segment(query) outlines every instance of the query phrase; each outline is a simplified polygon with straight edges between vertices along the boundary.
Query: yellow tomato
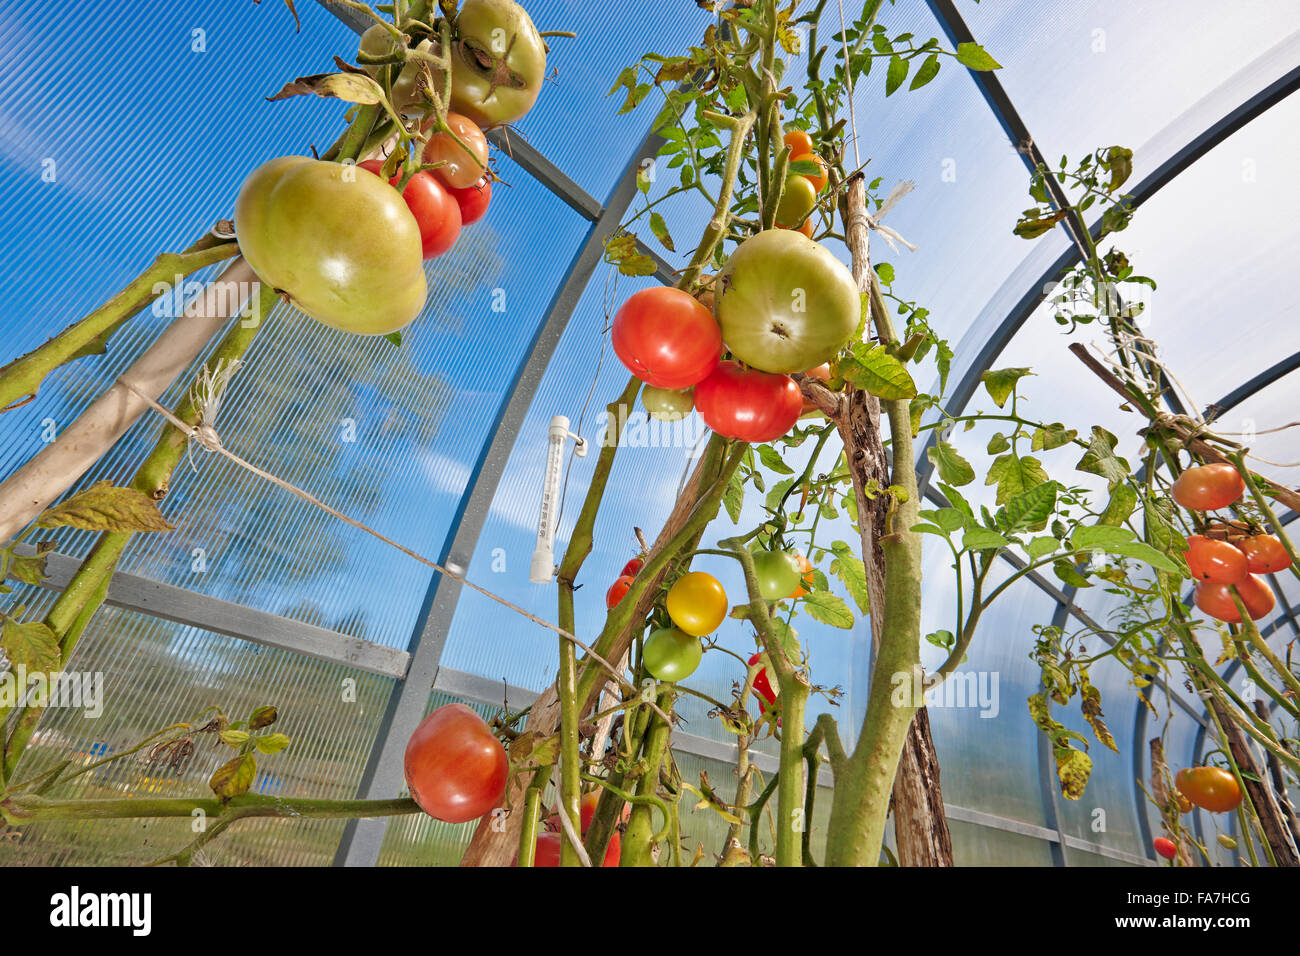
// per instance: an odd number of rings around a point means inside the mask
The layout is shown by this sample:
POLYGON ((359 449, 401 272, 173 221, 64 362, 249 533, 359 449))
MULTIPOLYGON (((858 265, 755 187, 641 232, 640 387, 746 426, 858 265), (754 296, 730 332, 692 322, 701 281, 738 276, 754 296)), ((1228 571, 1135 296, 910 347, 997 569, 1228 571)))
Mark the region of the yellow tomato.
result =
POLYGON ((677 580, 669 591, 666 604, 669 615, 677 627, 688 634, 698 637, 711 633, 721 624, 728 612, 728 600, 722 585, 712 576, 703 572, 690 572, 677 580))

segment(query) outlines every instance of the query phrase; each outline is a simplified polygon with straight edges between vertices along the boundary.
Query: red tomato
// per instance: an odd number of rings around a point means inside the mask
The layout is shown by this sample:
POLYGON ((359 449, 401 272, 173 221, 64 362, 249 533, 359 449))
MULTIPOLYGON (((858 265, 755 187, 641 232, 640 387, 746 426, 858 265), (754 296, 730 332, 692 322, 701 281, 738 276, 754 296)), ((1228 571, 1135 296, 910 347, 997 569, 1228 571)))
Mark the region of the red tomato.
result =
POLYGON ((1190 468, 1181 474, 1172 486, 1171 495, 1178 504, 1190 510, 1209 511, 1224 508, 1238 500, 1244 491, 1244 481, 1233 465, 1226 463, 1215 463, 1190 468))
POLYGON ((810 152, 796 154, 792 152, 790 159, 791 164, 796 161, 814 163, 819 167, 820 172, 816 174, 798 173, 810 181, 818 193, 824 190, 828 183, 828 173, 825 161, 817 154, 810 152))
MULTIPOLYGON (((593 818, 599 801, 600 792, 594 791, 583 795, 580 805, 580 824, 582 834, 586 833, 593 818)), ((620 817, 621 822, 626 822, 630 816, 631 804, 624 804, 620 817)))
POLYGON ((612 345, 619 358, 631 372, 647 384, 660 388, 679 390, 696 385, 714 369, 722 351, 721 331, 711 312, 690 295, 675 288, 658 286, 637 292, 628 299, 615 315, 611 332, 612 345))
MULTIPOLYGON (((756 675, 753 684, 753 689, 760 698, 760 706, 763 698, 769 705, 774 703, 777 696, 770 683, 766 668, 761 668, 756 675)), ((751 666, 759 662, 761 658, 761 653, 755 653, 746 663, 751 666)))
POLYGON ((1188 547, 1185 556, 1193 577, 1199 582, 1209 582, 1223 584, 1236 584, 1244 581, 1249 573, 1246 556, 1242 551, 1227 542, 1208 538, 1198 535, 1190 535, 1188 539, 1188 547))
POLYGON ((792 156, 805 154, 813 152, 813 143, 809 134, 804 130, 794 129, 784 134, 783 140, 785 144, 790 146, 792 156))
MULTIPOLYGON (((1197 607, 1210 616, 1227 623, 1240 623, 1240 617, 1230 592, 1231 585, 1207 582, 1197 584, 1195 591, 1195 602, 1197 607)), ((1249 574, 1246 579, 1236 585, 1243 603, 1253 620, 1258 620, 1268 615, 1275 606, 1275 594, 1263 579, 1249 574)))
POLYGON ((623 576, 636 576, 644 565, 644 560, 638 557, 629 560, 620 573, 623 576))
POLYGON ((492 191, 490 179, 483 177, 470 186, 463 188, 448 187, 448 191, 458 204, 461 214, 462 225, 468 225, 481 219, 486 212, 490 203, 492 191))
POLYGON ((619 603, 628 592, 633 581, 633 576, 627 575, 621 575, 608 590, 606 596, 607 610, 611 609, 619 603))
MULTIPOLYGON (((458 238, 462 225, 460 207, 444 186, 428 171, 421 171, 412 176, 402 194, 420 229, 423 258, 429 259, 445 253, 453 247, 458 238)), ((380 174, 383 165, 381 160, 367 160, 356 165, 376 175, 380 174)), ((401 171, 389 181, 395 187, 401 182, 401 171)))
MULTIPOLYGON (((534 862, 534 867, 559 867, 561 846, 565 836, 560 832, 549 832, 541 835, 537 839, 534 862)), ((618 867, 621 856, 621 837, 616 831, 610 839, 602 867, 618 867)))
POLYGON ((1276 572, 1284 569, 1292 564, 1290 556, 1281 542, 1276 536, 1265 534, 1258 534, 1240 541, 1237 546, 1245 554, 1250 572, 1259 574, 1276 572))
POLYGON ((1153 846, 1157 854, 1165 859, 1170 860, 1174 859, 1177 854, 1177 847, 1172 841, 1164 837, 1158 837, 1153 840, 1153 846))
POLYGON ((719 362, 710 376, 696 386, 695 397, 696 409, 709 427, 723 436, 754 443, 765 443, 786 434, 798 420, 804 402, 798 385, 788 375, 768 373, 744 368, 734 361, 719 362))
POLYGON ((412 797, 428 815, 445 822, 462 823, 481 817, 496 806, 504 794, 508 775, 508 762, 505 749, 482 718, 466 705, 450 704, 439 708, 424 718, 407 743, 404 762, 405 778, 412 797))

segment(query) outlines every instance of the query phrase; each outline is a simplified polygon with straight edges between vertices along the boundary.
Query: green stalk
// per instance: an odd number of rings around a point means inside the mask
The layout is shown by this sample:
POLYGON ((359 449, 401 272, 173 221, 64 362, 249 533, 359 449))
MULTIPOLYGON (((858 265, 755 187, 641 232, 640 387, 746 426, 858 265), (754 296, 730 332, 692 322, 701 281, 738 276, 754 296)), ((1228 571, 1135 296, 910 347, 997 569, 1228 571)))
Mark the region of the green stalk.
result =
POLYGON ((520 837, 517 863, 518 867, 533 867, 535 860, 537 833, 540 811, 541 789, 536 786, 530 786, 526 792, 524 814, 520 837))
POLYGON ((0 812, 7 823, 13 826, 49 821, 189 817, 201 810, 209 819, 218 820, 226 816, 335 819, 413 814, 421 812, 420 806, 408 798, 383 800, 331 800, 278 797, 245 792, 224 803, 218 798, 125 798, 60 800, 25 794, 9 795, 0 800, 0 812))
MULTIPOLYGON (((644 739, 643 758, 643 770, 636 784, 635 795, 642 799, 633 805, 622 846, 620 867, 646 867, 654 865, 653 852, 656 835, 652 825, 653 802, 647 798, 656 798, 660 772, 671 734, 671 726, 657 713, 650 711, 649 726, 644 739)), ((658 694, 657 705, 666 713, 671 714, 674 695, 673 688, 669 684, 658 694)))

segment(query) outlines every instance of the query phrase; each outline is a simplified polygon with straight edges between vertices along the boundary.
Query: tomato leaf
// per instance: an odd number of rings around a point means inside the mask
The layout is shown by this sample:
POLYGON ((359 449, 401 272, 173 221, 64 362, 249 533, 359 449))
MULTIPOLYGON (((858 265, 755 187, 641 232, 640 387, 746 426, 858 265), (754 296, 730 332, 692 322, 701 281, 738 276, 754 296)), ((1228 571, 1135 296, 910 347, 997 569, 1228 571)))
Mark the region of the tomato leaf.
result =
POLYGON ((1132 515, 1136 506, 1138 497, 1136 490, 1126 482, 1121 481, 1114 484, 1108 503, 1098 520, 1100 524, 1119 527, 1132 515))
POLYGON ((944 441, 940 441, 927 450, 927 457, 935 467, 944 483, 954 486, 961 486, 971 483, 975 478, 975 472, 970 463, 959 454, 953 446, 944 441))
POLYGON ((92 531, 106 531, 118 533, 167 531, 173 528, 160 513, 154 500, 146 494, 135 489, 116 487, 105 479, 77 493, 42 513, 36 521, 37 527, 48 529, 66 527, 92 531))
POLYGON ((979 44, 972 42, 963 42, 958 45, 956 52, 957 61, 970 69, 977 71, 989 71, 1001 69, 1001 65, 979 44))
POLYGON ((620 274, 632 276, 646 276, 653 275, 658 267, 651 257, 641 252, 635 235, 626 234, 610 237, 605 246, 605 262, 617 265, 620 274))
POLYGON ((1060 211, 1041 216, 1036 213, 1028 215, 1019 220, 1013 228, 1013 233, 1017 236, 1027 239, 1033 239, 1049 231, 1066 216, 1066 212, 1060 211))
POLYGON ((290 739, 287 735, 277 732, 252 738, 255 746, 259 752, 266 754, 273 754, 285 749, 290 744, 290 739))
POLYGON ((1022 530, 1037 531, 1042 530, 1055 509, 1058 492, 1060 487, 1057 482, 1048 480, 1036 485, 1026 491, 1012 497, 998 512, 996 516, 999 527, 1008 532, 1014 532, 1022 530))
POLYGON ((909 61, 904 59, 897 55, 893 55, 890 60, 886 76, 886 96, 892 95, 902 84, 906 78, 909 70, 909 61))
POLYGON ((802 598, 802 602, 815 620, 833 627, 844 629, 852 629, 854 622, 854 615, 842 599, 835 595, 824 591, 813 591, 802 598))
POLYGON ((364 105, 387 103, 383 90, 378 82, 365 73, 328 73, 300 77, 285 85, 278 93, 266 98, 269 102, 301 95, 316 95, 364 105))
POLYGON ((1032 436, 1031 447, 1033 451, 1051 450, 1062 446, 1075 440, 1079 434, 1073 429, 1067 429, 1060 422, 1036 428, 1032 436))
POLYGON ((981 376, 981 380, 990 396, 999 408, 1005 407, 1006 402, 1014 390, 1016 385, 1020 378, 1034 374, 1031 369, 1022 367, 986 371, 981 376))
POLYGON ((1006 547, 1009 543, 1008 539, 993 531, 983 528, 975 527, 965 533, 962 544, 964 550, 971 551, 978 551, 1006 547))
POLYGON ((914 398, 917 394, 917 388, 904 363, 888 352, 885 346, 877 344, 857 343, 840 364, 840 373, 846 381, 884 400, 898 400, 914 398))
POLYGON ((670 251, 676 251, 666 223, 661 214, 657 212, 652 212, 650 219, 650 227, 652 232, 664 247, 670 251))
POLYGON ((1053 553, 1059 549, 1060 543, 1056 538, 1047 535, 1036 537, 1030 541, 1027 550, 1031 559, 1036 561, 1053 553))
POLYGON ((723 504, 727 513, 733 524, 738 523, 743 504, 744 492, 744 479, 737 470, 732 475, 723 494, 723 504))
POLYGON ((58 670, 61 662, 61 653, 55 633, 46 625, 39 621, 19 623, 5 616, 0 633, 0 643, 12 667, 22 666, 29 672, 51 673, 58 670))
POLYGON ((251 736, 247 731, 228 729, 219 732, 218 736, 221 742, 233 748, 237 749, 247 743, 251 736))
POLYGON ((248 721, 249 730, 256 730, 261 729, 275 723, 278 718, 278 712, 277 708, 271 705, 266 705, 256 708, 250 715, 248 721))
POLYGON ((1113 483, 1123 480, 1131 473, 1128 462, 1114 453, 1118 440, 1114 434, 1099 426, 1093 426, 1088 450, 1076 465, 1077 470, 1098 475, 1113 483))
POLYGON ((846 588, 861 612, 865 614, 870 614, 870 601, 864 562, 852 550, 846 542, 838 540, 832 543, 831 549, 835 556, 830 565, 830 572, 836 575, 846 588))
POLYGON ((213 792, 224 801, 248 791, 255 779, 256 773, 256 760, 252 753, 237 756, 219 767, 212 775, 208 783, 213 792))
POLYGON ((929 83, 940 72, 940 62, 938 53, 932 53, 922 63, 909 86, 909 90, 915 90, 929 83))
POLYGON ((49 552, 54 548, 53 542, 44 541, 37 545, 37 553, 33 555, 19 555, 11 548, 0 549, 0 581, 10 579, 32 586, 39 586, 46 576, 46 564, 49 552))
POLYGON ((762 445, 757 447, 758 456, 764 466, 779 474, 787 475, 794 474, 793 469, 788 466, 777 452, 770 445, 762 445))
POLYGON ((1015 497, 1044 482, 1049 480, 1038 459, 1031 456, 1020 457, 1013 452, 998 456, 990 466, 986 479, 985 485, 997 485, 996 503, 1000 505, 1005 504, 1015 497))
POLYGON ((1085 790, 1092 768, 1092 762, 1087 753, 1072 747, 1059 745, 1054 748, 1058 779, 1060 783, 1062 796, 1071 800, 1077 800, 1081 798, 1085 790))

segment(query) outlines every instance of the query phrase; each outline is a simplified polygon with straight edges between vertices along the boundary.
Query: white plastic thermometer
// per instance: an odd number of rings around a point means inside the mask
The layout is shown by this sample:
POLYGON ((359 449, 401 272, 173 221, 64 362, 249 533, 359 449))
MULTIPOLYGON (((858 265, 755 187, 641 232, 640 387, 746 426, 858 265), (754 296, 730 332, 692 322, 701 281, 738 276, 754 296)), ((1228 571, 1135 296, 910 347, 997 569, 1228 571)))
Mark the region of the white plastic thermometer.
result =
POLYGON ((538 526, 537 541, 530 568, 530 581, 537 583, 549 583, 556 572, 554 556, 554 538, 559 501, 564 448, 568 437, 575 440, 575 453, 584 458, 587 448, 585 440, 570 431, 570 422, 567 417, 558 415, 551 420, 549 431, 549 442, 546 471, 538 526))

